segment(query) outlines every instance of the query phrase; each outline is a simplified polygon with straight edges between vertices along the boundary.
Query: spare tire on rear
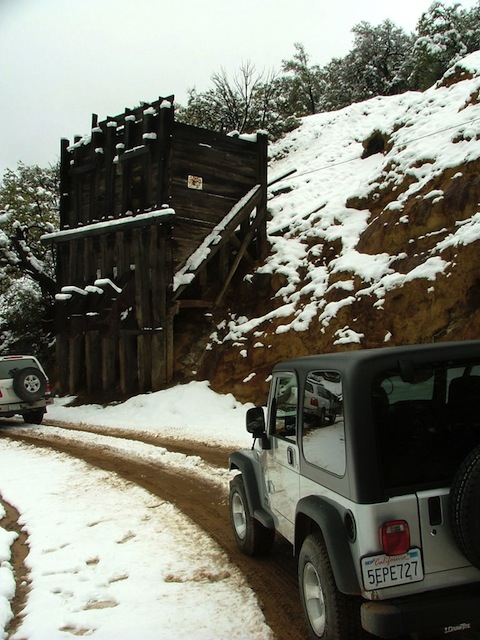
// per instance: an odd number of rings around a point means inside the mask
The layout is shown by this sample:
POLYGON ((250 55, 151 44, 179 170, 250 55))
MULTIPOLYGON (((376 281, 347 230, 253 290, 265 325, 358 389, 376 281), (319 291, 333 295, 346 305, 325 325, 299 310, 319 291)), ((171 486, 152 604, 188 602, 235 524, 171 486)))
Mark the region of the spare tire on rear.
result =
POLYGON ((476 446, 465 459, 460 466, 453 480, 450 492, 450 523, 455 540, 460 550, 471 564, 480 569, 480 446, 476 446))
POLYGON ((46 390, 46 377, 38 368, 32 367, 27 367, 27 368, 16 370, 13 376, 13 388, 17 396, 22 400, 26 402, 31 403, 41 399, 44 395, 46 390))

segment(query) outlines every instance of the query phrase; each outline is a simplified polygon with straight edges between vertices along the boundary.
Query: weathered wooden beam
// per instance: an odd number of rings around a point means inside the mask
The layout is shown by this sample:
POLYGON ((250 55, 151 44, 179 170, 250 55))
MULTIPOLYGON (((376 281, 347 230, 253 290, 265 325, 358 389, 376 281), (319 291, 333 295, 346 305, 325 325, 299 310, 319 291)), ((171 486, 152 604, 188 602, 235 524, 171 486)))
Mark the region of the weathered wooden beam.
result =
POLYGON ((178 300, 178 307, 182 309, 187 308, 212 308, 212 302, 207 300, 200 299, 190 299, 188 300, 178 300))
POLYGON ((267 213, 267 183, 268 179, 267 175, 268 159, 268 142, 266 134, 257 136, 257 164, 258 180, 261 187, 261 194, 257 209, 257 215, 261 223, 258 227, 258 231, 259 257, 266 255, 268 249, 266 223, 267 213))
POLYGON ((220 292, 217 296, 215 302, 215 307, 219 306, 241 261, 245 254, 254 236, 257 229, 262 223, 261 217, 257 215, 244 238, 233 263, 227 276, 220 292))
POLYGON ((78 392, 83 387, 83 378, 82 374, 84 371, 83 361, 84 357, 84 337, 82 334, 78 334, 68 340, 69 346, 69 372, 68 381, 69 393, 73 394, 78 392))
POLYGON ((97 236, 105 234, 109 234, 132 229, 136 229, 166 222, 170 222, 170 218, 176 213, 171 209, 164 209, 164 210, 148 212, 141 214, 99 223, 94 223, 73 229, 67 229, 43 235, 40 240, 44 244, 66 242, 85 237, 97 236))
POLYGON ((122 393, 127 394, 133 393, 134 391, 138 390, 138 382, 136 360, 136 337, 127 335, 121 333, 119 337, 119 372, 120 386, 122 393))
POLYGON ((143 393, 151 390, 152 382, 151 377, 152 345, 152 339, 151 335, 139 335, 137 338, 137 358, 138 382, 139 392, 143 393))
POLYGON ((88 331, 85 336, 85 359, 86 381, 87 391, 90 393, 98 392, 102 387, 102 371, 101 344, 99 332, 95 330, 96 331, 88 331))
POLYGON ((107 216, 114 211, 115 195, 114 196, 115 188, 116 164, 114 160, 116 153, 115 143, 116 139, 116 123, 111 121, 104 124, 106 133, 105 134, 104 157, 104 191, 103 216, 107 216))
POLYGON ((159 327, 155 328, 146 327, 141 329, 120 329, 119 332, 121 335, 128 336, 155 335, 160 334, 164 331, 163 327, 159 327))
POLYGON ((57 328, 55 346, 56 356, 56 360, 58 371, 58 391, 60 395, 66 395, 70 393, 69 382, 69 341, 64 326, 57 328))
POLYGON ((131 150, 125 150, 123 154, 119 156, 119 163, 127 163, 139 157, 146 156, 149 152, 149 148, 145 145, 141 146, 131 150))
MULTIPOLYGON (((242 200, 233 207, 230 213, 225 218, 226 222, 222 221, 213 231, 210 238, 207 238, 203 244, 198 250, 200 255, 198 263, 189 268, 187 263, 185 270, 179 272, 180 275, 186 275, 195 277, 216 254, 226 242, 229 242, 231 236, 242 222, 246 220, 261 199, 261 188, 257 184, 242 200)), ((172 299, 176 300, 190 283, 177 286, 172 299)))
POLYGON ((102 387, 104 391, 115 391, 117 375, 116 374, 116 345, 117 341, 116 337, 110 336, 104 336, 101 340, 102 364, 102 387))
POLYGON ((64 226, 70 223, 69 216, 71 203, 69 177, 70 161, 70 155, 68 151, 69 143, 67 139, 61 139, 60 166, 60 225, 64 226))

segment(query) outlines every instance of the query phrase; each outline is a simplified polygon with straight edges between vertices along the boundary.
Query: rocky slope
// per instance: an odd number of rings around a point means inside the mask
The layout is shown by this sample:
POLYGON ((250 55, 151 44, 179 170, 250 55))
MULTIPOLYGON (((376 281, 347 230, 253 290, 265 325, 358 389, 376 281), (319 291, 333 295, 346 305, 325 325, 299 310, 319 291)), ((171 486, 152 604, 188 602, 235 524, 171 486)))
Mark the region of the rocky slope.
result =
POLYGON ((468 56, 427 92, 375 98, 333 113, 320 114, 304 119, 302 125, 271 148, 269 220, 268 233, 272 252, 237 284, 227 310, 212 319, 208 339, 198 341, 199 377, 210 379, 214 390, 232 392, 241 400, 264 401, 269 371, 275 362, 294 356, 339 350, 476 338, 480 335, 480 52, 468 56))

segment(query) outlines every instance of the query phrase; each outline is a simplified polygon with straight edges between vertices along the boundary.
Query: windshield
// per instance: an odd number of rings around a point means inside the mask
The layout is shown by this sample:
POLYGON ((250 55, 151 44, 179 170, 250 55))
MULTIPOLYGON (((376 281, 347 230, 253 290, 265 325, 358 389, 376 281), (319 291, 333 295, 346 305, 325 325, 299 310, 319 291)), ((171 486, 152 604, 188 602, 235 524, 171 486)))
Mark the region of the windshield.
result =
POLYGON ((449 485, 460 462, 474 446, 480 443, 480 362, 449 362, 414 368, 409 362, 395 370, 386 371, 374 380, 373 395, 373 410, 379 439, 381 463, 387 487, 394 488, 415 485, 449 485))

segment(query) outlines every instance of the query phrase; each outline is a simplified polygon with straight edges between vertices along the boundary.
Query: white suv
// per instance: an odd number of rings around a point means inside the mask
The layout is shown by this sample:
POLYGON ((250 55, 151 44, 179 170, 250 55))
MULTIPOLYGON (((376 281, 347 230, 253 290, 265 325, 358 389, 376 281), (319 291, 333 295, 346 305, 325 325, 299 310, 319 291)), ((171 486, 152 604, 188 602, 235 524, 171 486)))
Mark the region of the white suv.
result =
POLYGON ((52 402, 48 378, 42 366, 35 356, 13 355, 0 357, 0 417, 11 417, 17 414, 21 414, 26 423, 40 424, 46 411, 46 406, 52 402))
POLYGON ((329 640, 351 640, 363 637, 365 631, 382 638, 427 637, 480 628, 480 340, 368 350, 312 356, 280 363, 274 366, 266 416, 261 406, 247 411, 247 429, 255 437, 253 449, 231 453, 230 468, 240 472, 230 483, 230 515, 235 539, 242 552, 252 555, 268 552, 277 533, 289 541, 298 560, 299 591, 311 638, 329 640), (312 418, 312 387, 328 389, 336 404, 330 423, 312 418))

